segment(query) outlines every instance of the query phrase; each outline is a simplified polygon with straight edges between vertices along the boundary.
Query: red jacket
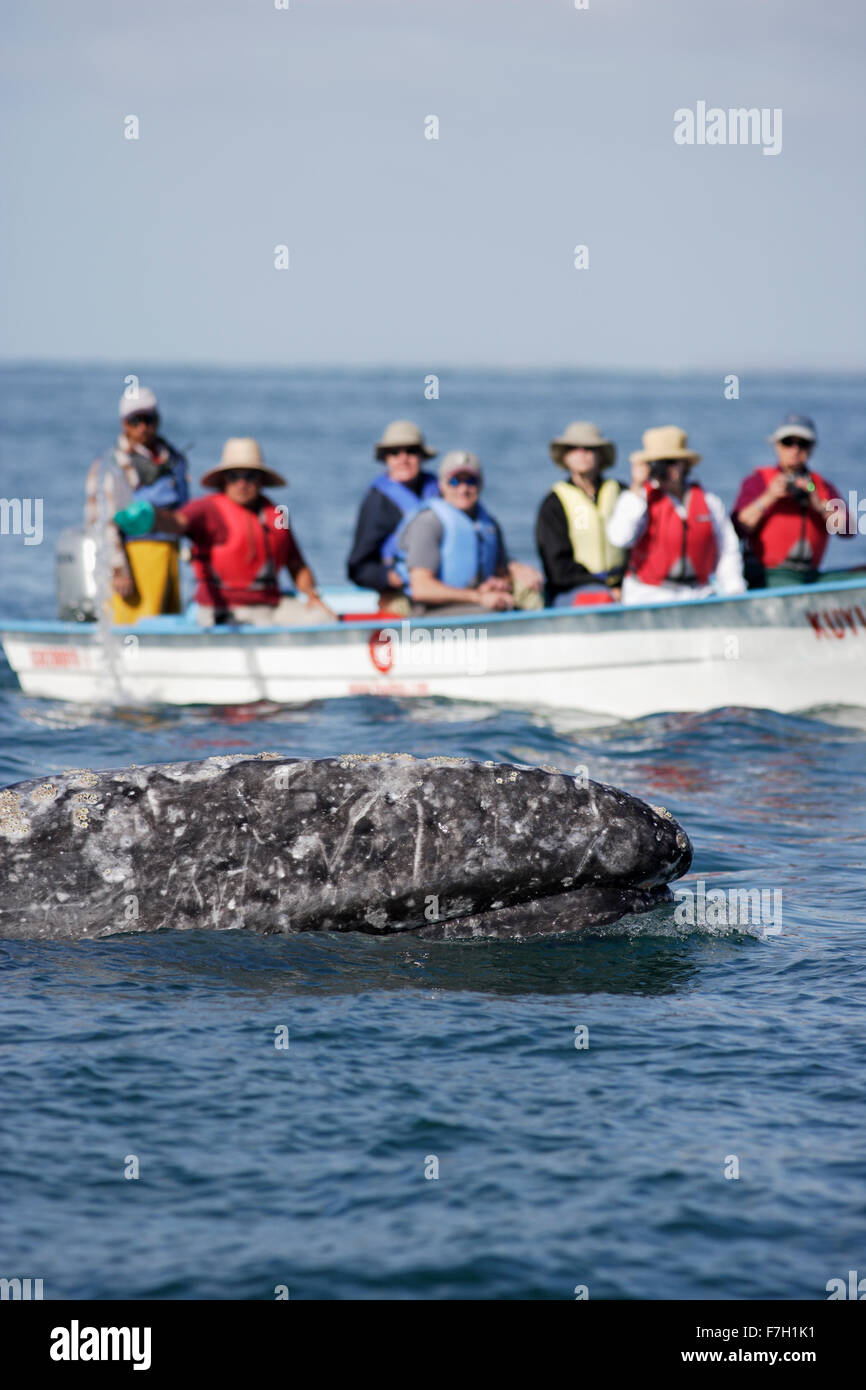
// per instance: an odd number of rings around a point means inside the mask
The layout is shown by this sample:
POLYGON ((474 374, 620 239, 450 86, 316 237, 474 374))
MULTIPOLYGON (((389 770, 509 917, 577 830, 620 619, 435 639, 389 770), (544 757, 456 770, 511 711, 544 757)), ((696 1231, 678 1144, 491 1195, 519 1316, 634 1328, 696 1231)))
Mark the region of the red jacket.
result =
POLYGON ((187 533, 193 542, 192 565, 198 580, 195 602, 217 608, 251 604, 276 605, 280 599, 277 575, 285 567, 293 576, 305 563, 291 532, 284 523, 284 515, 265 497, 258 498, 258 511, 231 502, 223 493, 194 500, 178 510, 187 522, 187 533))
POLYGON ((678 513, 671 498, 659 488, 647 485, 648 512, 646 529, 630 551, 629 571, 645 584, 661 584, 670 578, 672 582, 682 582, 680 577, 683 558, 689 559, 698 583, 706 584, 716 567, 719 557, 717 540, 704 493, 699 484, 692 484, 688 491, 685 521, 678 513))
MULTIPOLYGON (((799 499, 785 496, 768 509, 748 538, 751 550, 758 562, 766 568, 782 566, 802 540, 806 541, 815 568, 819 566, 829 541, 826 520, 819 516, 811 506, 803 506, 799 499)), ((755 479, 754 494, 746 502, 740 501, 750 480, 746 480, 741 489, 741 497, 737 499, 734 516, 763 493, 780 470, 773 466, 758 469, 751 477, 755 479)), ((818 474, 810 471, 810 477, 820 498, 827 500, 836 495, 831 484, 818 474)))

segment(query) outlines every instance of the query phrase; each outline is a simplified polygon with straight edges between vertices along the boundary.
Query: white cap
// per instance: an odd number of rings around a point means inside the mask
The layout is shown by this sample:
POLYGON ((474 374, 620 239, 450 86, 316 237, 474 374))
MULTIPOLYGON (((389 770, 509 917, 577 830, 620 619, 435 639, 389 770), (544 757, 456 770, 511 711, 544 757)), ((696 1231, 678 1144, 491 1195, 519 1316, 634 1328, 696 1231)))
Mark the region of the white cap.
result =
POLYGON ((477 456, 469 451, 461 450, 455 450, 445 454, 441 461, 438 473, 441 482, 457 470, 475 474, 480 478, 482 473, 480 462, 477 456))
POLYGON ((121 421, 132 415, 145 412, 158 412, 158 406, 157 397, 153 391, 145 387, 137 387, 132 394, 124 393, 120 400, 119 409, 121 421))

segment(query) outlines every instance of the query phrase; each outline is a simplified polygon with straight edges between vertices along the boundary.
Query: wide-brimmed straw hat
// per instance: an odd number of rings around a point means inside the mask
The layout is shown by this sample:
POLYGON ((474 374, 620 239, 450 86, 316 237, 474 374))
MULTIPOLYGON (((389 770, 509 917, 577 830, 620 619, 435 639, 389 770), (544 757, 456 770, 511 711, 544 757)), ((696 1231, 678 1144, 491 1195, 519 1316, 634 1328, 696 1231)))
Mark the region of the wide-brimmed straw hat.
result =
POLYGON ((262 476, 262 485, 286 486, 286 480, 273 470, 265 466, 263 456, 258 442, 252 438, 230 438, 224 444, 219 464, 201 477, 200 482, 202 486, 210 488, 219 488, 221 475, 228 471, 240 468, 258 471, 262 476))
POLYGON ((700 454, 688 448, 687 433, 673 424, 647 429, 642 436, 643 449, 630 454, 630 461, 651 463, 663 460, 687 460, 692 466, 701 460, 700 454))
POLYGON ((430 459, 436 457, 436 451, 427 448, 422 431, 412 422, 403 420, 397 420, 389 423, 386 427, 381 438, 374 447, 376 459, 383 460, 385 449, 418 447, 424 458, 430 459))
POLYGON ((549 446, 552 459, 560 467, 565 469, 567 465, 563 462, 565 453, 575 448, 598 449, 601 470, 607 469, 614 464, 616 456, 616 447, 613 442, 604 438, 595 424, 582 421, 570 423, 561 436, 551 441, 549 446))

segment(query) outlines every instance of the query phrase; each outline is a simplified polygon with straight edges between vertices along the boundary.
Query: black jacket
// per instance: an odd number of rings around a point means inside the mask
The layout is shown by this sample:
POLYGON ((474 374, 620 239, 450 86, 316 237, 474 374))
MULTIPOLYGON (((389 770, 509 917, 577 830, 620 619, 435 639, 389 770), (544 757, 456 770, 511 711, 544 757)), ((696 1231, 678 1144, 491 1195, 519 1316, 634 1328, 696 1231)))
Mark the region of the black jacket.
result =
POLYGON ((539 510, 536 525, 536 543, 545 573, 547 602, 552 603, 557 595, 584 584, 597 582, 586 567, 575 560, 569 533, 567 517, 559 498, 551 491, 543 501, 539 510))
MULTIPOLYGON (((399 593, 388 582, 388 567, 381 561, 381 546, 403 519, 403 512, 377 488, 371 487, 363 499, 358 516, 353 544, 347 564, 348 577, 356 585, 383 593, 399 593)), ((420 475, 407 486, 420 497, 425 479, 420 475)))

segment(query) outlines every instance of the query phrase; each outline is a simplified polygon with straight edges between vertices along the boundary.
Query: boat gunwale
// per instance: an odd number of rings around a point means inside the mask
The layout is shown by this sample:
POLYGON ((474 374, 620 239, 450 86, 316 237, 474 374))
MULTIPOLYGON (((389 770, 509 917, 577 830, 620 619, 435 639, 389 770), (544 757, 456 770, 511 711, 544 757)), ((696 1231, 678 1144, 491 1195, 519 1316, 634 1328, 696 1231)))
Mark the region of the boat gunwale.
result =
MULTIPOLYGON (((264 626, 248 624, 228 625, 206 628, 183 620, 183 615, 164 615, 167 622, 158 617, 142 620, 138 623, 112 626, 112 635, 163 638, 213 637, 222 642, 228 638, 279 635, 306 636, 357 632, 364 633, 399 627, 405 622, 418 629, 476 627, 483 625, 556 619, 570 621, 597 617, 607 621, 642 612, 677 614, 725 604, 850 591, 866 588, 866 570, 862 578, 749 590, 739 594, 625 605, 617 603, 545 608, 533 610, 510 610, 446 616, 429 615, 412 617, 385 613, 376 617, 325 624, 264 626)), ((0 638, 18 633, 88 638, 101 641, 101 630, 96 622, 77 623, 58 620, 21 619, 5 620, 0 617, 0 638)))

